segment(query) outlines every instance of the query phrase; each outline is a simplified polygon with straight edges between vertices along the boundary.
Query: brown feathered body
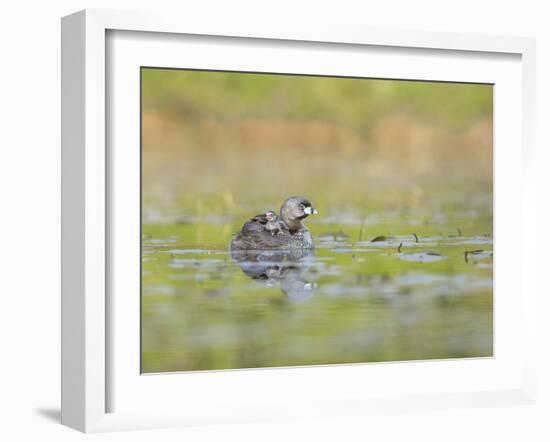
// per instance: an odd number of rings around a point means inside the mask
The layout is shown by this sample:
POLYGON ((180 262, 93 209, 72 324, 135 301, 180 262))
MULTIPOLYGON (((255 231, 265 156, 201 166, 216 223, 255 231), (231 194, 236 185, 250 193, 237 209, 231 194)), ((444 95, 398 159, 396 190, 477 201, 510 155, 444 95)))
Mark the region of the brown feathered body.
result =
POLYGON ((313 239, 309 231, 302 222, 309 214, 317 213, 308 200, 302 197, 290 197, 283 204, 280 211, 280 231, 275 235, 265 227, 269 220, 266 214, 257 215, 244 224, 241 230, 234 238, 231 243, 231 250, 261 250, 284 249, 310 249, 314 248, 314 244, 313 239))

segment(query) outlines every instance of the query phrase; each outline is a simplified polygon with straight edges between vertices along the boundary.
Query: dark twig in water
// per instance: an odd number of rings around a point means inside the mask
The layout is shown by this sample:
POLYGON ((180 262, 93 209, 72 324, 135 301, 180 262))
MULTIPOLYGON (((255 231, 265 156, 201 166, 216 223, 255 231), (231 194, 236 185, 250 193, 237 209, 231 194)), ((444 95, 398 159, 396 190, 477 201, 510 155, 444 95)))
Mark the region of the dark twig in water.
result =
POLYGON ((462 236, 462 232, 460 228, 457 228, 458 237, 461 237, 462 236))
POLYGON ((401 253, 401 250, 403 243, 401 242, 398 247, 397 250, 398 253, 401 253))
POLYGON ((418 243, 419 241, 418 237, 416 233, 413 233, 414 239, 415 237, 415 242, 418 243))
POLYGON ((364 220, 361 224, 360 230, 359 233, 359 238, 358 240, 359 242, 362 241, 363 236, 364 224, 364 220))

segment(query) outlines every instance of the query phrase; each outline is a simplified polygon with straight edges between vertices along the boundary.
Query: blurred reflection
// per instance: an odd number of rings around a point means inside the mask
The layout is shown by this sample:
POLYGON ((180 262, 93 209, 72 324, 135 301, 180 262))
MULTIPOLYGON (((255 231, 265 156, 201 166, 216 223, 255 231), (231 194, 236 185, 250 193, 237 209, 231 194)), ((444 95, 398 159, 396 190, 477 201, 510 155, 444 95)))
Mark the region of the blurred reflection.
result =
POLYGON ((239 265, 245 274, 252 279, 264 282, 267 287, 272 287, 276 284, 280 284, 281 291, 290 301, 304 301, 312 296, 317 284, 311 281, 304 275, 313 263, 314 255, 314 250, 308 249, 296 249, 292 250, 275 250, 271 251, 251 250, 235 250, 231 252, 231 256, 239 265))

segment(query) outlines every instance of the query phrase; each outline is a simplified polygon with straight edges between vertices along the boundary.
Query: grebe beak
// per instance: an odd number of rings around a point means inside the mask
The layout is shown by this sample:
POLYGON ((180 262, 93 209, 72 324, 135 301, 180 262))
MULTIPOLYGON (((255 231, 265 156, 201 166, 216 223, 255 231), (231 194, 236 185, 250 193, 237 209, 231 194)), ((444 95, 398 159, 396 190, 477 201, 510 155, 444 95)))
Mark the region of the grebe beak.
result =
POLYGON ((316 209, 310 206, 304 208, 304 213, 308 214, 308 215, 312 214, 316 214, 319 212, 316 209))

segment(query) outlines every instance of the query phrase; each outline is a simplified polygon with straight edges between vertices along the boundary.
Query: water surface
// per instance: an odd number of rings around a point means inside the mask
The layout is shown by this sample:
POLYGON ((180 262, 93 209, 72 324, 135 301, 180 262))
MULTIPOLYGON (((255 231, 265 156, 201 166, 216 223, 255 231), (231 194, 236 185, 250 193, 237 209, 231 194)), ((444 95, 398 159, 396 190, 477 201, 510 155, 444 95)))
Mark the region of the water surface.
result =
POLYGON ((385 211, 371 214, 368 219, 355 214, 329 214, 309 222, 316 244, 315 252, 291 253, 263 252, 237 255, 229 253, 229 241, 241 222, 242 216, 161 224, 143 225, 142 342, 142 367, 144 372, 246 368, 492 356, 493 351, 492 312, 493 263, 490 208, 470 202, 437 215, 385 211))

